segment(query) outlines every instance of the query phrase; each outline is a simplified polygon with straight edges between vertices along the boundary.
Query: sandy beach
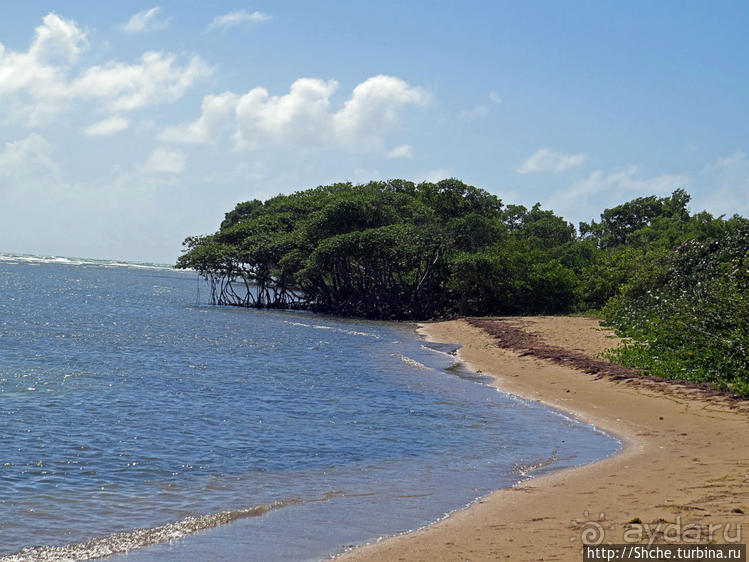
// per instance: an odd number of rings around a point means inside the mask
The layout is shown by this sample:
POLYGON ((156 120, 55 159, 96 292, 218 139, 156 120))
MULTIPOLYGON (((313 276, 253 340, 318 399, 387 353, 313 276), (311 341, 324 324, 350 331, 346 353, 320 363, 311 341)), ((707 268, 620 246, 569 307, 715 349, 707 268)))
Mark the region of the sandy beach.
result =
MULTIPOLYGON (((463 345, 458 356, 473 369, 492 376, 494 385, 501 390, 563 410, 616 436, 624 443, 621 453, 590 465, 525 481, 513 487, 499 490, 432 526, 356 549, 339 558, 348 561, 379 560, 581 560, 581 546, 584 542, 625 543, 667 542, 702 543, 748 543, 749 520, 749 412, 745 402, 735 402, 683 385, 595 375, 525 353, 498 347, 496 338, 463 320, 425 324, 421 329, 429 340, 463 345)), ((597 320, 586 318, 537 317, 511 320, 509 324, 538 335, 546 343, 592 357, 619 343, 612 333, 599 327, 597 320)))

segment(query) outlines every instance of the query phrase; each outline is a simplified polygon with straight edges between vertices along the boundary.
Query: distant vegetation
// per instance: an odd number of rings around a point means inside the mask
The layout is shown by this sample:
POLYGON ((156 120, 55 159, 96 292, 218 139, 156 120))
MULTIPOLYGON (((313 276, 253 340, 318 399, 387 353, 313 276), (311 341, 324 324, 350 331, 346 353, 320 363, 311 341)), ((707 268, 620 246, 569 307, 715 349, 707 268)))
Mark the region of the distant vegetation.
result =
POLYGON ((600 222, 580 223, 579 230, 551 211, 535 206, 505 205, 494 195, 451 178, 432 184, 395 180, 358 185, 343 183, 238 204, 225 218, 216 234, 188 238, 176 267, 191 268, 210 281, 213 303, 262 308, 297 308, 327 313, 383 319, 421 319, 467 315, 504 315, 600 311, 606 320, 633 342, 615 355, 618 362, 658 375, 708 382, 721 388, 749 395, 747 320, 749 316, 747 293, 749 261, 749 221, 743 217, 715 218, 706 212, 688 213, 689 194, 678 188, 670 197, 642 197, 602 212, 600 222))

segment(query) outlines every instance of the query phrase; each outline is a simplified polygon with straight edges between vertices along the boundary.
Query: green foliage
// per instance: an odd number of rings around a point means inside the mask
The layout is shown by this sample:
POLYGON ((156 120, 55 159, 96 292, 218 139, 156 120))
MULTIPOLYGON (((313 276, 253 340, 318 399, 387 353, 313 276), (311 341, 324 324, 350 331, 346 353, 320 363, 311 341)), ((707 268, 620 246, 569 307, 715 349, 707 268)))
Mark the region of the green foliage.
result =
POLYGON ((540 204, 536 203, 529 212, 524 206, 515 205, 509 206, 503 215, 509 229, 521 238, 527 239, 536 244, 542 244, 546 247, 559 246, 575 240, 575 230, 573 225, 567 222, 563 218, 556 216, 551 210, 542 210, 540 204))
POLYGON ((221 229, 226 229, 246 219, 252 218, 262 212, 263 203, 258 200, 251 200, 253 201, 239 203, 232 211, 226 213, 225 217, 220 226, 221 229))
POLYGON ((717 388, 749 395, 749 226, 736 226, 728 229, 718 237, 685 242, 664 259, 662 274, 641 282, 637 291, 623 292, 610 300, 603 310, 606 320, 624 335, 632 338, 632 343, 612 355, 615 360, 625 365, 638 368, 658 376, 708 383, 717 388))
POLYGON ((688 220, 689 214, 686 207, 691 197, 683 189, 676 189, 670 197, 659 198, 655 196, 641 197, 604 211, 601 215, 601 222, 580 223, 580 232, 583 237, 590 236, 596 238, 601 248, 616 248, 626 244, 641 247, 648 242, 651 237, 645 234, 647 227, 654 230, 652 238, 658 240, 663 237, 663 231, 688 220), (638 242, 637 237, 643 238, 638 242))
POLYGON ((613 297, 624 291, 628 293, 635 293, 643 282, 648 283, 654 278, 661 275, 660 260, 668 252, 658 249, 647 252, 641 248, 631 247, 623 247, 615 252, 598 252, 590 264, 583 268, 580 275, 581 279, 583 300, 582 305, 587 309, 602 307, 613 297))
POLYGON ((453 178, 435 183, 394 180, 363 184, 339 183, 272 198, 241 203, 227 213, 216 234, 188 238, 176 267, 193 268, 211 282, 211 295, 215 303, 254 307, 299 308, 328 313, 388 319, 418 319, 460 315, 568 313, 599 311, 630 343, 613 356, 618 362, 661 376, 704 382, 749 396, 747 321, 749 317, 747 286, 749 221, 737 215, 727 220, 705 212, 689 215, 689 194, 678 188, 669 197, 644 196, 603 211, 599 222, 581 223, 579 237, 571 224, 538 204, 529 209, 520 205, 505 205, 494 195, 453 178))
POLYGON ((433 183, 416 184, 401 180, 356 185, 341 183, 259 201, 242 202, 227 214, 217 234, 187 239, 185 254, 178 260, 178 267, 193 268, 212 281, 215 302, 245 306, 300 307, 322 312, 378 318, 429 318, 459 313, 484 314, 571 311, 578 285, 573 273, 559 261, 553 250, 574 241, 574 227, 538 204, 530 210, 518 206, 509 222, 499 199, 487 192, 454 179, 433 183))

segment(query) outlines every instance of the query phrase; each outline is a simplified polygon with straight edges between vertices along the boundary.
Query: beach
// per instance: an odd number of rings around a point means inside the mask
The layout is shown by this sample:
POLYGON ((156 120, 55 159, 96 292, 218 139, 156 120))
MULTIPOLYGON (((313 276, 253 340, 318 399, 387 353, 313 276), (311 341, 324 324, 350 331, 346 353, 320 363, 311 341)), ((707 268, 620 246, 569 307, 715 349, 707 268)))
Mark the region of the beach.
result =
MULTIPOLYGON (((523 481, 513 487, 500 489, 429 527, 367 545, 342 555, 339 560, 581 560, 582 543, 746 543, 749 524, 749 411, 745 403, 679 384, 593 374, 526 353, 500 348, 492 335, 462 320, 423 324, 420 329, 429 341, 460 344, 459 357, 472 369, 490 376, 498 389, 560 410, 618 437, 624 445, 619 454, 585 466, 523 481)), ((612 333, 601 328, 596 319, 568 317, 537 317, 509 320, 510 324, 537 335, 546 343, 594 357, 619 343, 612 333)))

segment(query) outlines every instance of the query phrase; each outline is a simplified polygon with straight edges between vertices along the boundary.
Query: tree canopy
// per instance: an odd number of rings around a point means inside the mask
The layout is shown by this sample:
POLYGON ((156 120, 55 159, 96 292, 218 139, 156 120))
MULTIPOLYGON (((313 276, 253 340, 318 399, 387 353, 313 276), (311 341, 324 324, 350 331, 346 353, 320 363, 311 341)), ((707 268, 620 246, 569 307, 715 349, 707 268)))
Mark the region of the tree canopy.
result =
POLYGON ((256 307, 292 307, 373 318, 416 319, 489 312, 562 312, 574 304, 575 273, 560 261, 561 248, 575 241, 575 228, 538 204, 530 209, 515 205, 506 208, 496 196, 454 178, 435 183, 395 180, 357 185, 341 183, 275 197, 263 202, 256 200, 241 203, 227 213, 216 234, 187 238, 186 251, 178 260, 178 267, 194 269, 211 281, 215 303, 256 307), (484 287, 466 286, 471 278, 484 287))

